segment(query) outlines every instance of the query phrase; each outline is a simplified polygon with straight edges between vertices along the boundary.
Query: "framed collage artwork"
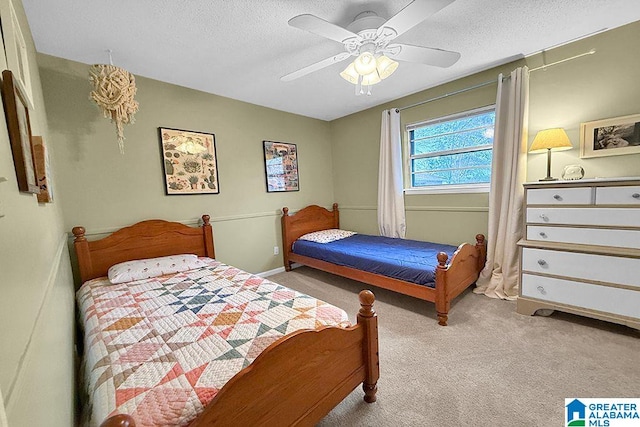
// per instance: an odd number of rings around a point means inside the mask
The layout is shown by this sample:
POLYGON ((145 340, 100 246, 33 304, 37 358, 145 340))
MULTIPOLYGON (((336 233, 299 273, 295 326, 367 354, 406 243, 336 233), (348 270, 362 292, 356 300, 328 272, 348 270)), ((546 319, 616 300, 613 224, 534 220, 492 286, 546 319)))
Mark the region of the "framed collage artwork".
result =
POLYGON ((211 133, 165 128, 160 127, 159 132, 164 170, 165 189, 166 195, 220 194, 219 187, 217 161, 215 145, 215 135, 211 133))
POLYGON ((263 141, 267 192, 286 192, 299 190, 299 180, 297 158, 297 147, 295 144, 269 141, 263 141))

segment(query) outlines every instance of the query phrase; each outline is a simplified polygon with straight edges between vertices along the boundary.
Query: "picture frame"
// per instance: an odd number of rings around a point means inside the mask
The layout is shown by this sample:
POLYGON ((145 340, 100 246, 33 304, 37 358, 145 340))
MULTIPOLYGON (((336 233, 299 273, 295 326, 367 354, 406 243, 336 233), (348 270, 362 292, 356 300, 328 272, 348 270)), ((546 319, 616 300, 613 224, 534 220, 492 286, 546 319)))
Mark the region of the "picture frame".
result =
POLYGON ((165 195, 220 194, 217 160, 215 144, 215 134, 203 132, 159 127, 159 133, 165 184, 165 195))
POLYGON ((35 168, 36 180, 40 191, 37 195, 37 199, 39 203, 49 203, 53 202, 53 192, 51 186, 50 162, 47 148, 43 140, 42 136, 32 136, 32 145, 35 168))
POLYGON ((36 194, 40 192, 35 172, 35 164, 33 154, 31 129, 29 117, 29 109, 26 97, 19 85, 15 84, 13 73, 9 70, 2 71, 2 95, 7 126, 19 191, 36 194))
POLYGON ((24 35, 14 6, 11 0, 0 1, 0 20, 2 23, 3 43, 6 57, 5 67, 14 73, 14 84, 20 86, 23 92, 23 97, 30 110, 34 110, 35 106, 33 102, 29 57, 24 35))
POLYGON ((296 144, 271 141, 264 140, 263 143, 267 192, 282 192, 299 191, 299 175, 297 157, 297 148, 296 144))
POLYGON ((614 118, 581 123, 580 128, 580 158, 586 158, 632 154, 640 154, 640 114, 631 115, 614 118))

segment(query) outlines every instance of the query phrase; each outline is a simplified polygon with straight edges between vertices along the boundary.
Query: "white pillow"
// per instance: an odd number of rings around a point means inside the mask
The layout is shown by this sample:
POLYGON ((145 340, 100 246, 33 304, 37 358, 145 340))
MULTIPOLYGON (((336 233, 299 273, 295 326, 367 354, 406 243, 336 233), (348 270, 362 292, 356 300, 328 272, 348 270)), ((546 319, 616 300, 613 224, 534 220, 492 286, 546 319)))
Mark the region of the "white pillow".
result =
POLYGON ((346 238, 356 234, 356 232, 338 229, 326 229, 328 230, 323 230, 305 234, 298 239, 305 240, 314 242, 319 243, 327 243, 346 238))
POLYGON ((193 254, 183 254, 147 259, 129 261, 117 264, 109 268, 108 273, 109 281, 114 284, 150 278, 168 274, 186 271, 206 266, 206 264, 193 254))

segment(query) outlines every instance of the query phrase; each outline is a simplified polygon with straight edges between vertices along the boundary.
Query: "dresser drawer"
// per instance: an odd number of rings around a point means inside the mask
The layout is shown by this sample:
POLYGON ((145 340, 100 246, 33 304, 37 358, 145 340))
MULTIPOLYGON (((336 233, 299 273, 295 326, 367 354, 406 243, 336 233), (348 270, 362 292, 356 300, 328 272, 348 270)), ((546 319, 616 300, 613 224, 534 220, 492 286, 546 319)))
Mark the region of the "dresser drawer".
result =
POLYGON ((640 292, 640 259, 568 252, 533 248, 523 248, 522 257, 522 271, 527 272, 535 272, 588 280, 606 282, 637 287, 640 292))
POLYGON ((590 309, 635 318, 640 318, 640 291, 618 288, 539 276, 523 274, 521 284, 521 294, 526 297, 590 309))
POLYGON ((561 188, 539 189, 531 189, 527 191, 526 200, 528 204, 548 204, 552 205, 575 204, 592 204, 592 195, 593 189, 589 187, 585 188, 561 188))
POLYGON ((640 209, 636 208, 597 208, 593 207, 585 208, 559 208, 551 207, 541 208, 528 207, 526 214, 526 222, 532 224, 584 225, 603 226, 617 226, 640 227, 640 209))
POLYGON ((553 226, 529 225, 526 231, 526 239, 536 241, 557 242, 590 245, 607 246, 640 249, 640 230, 601 229, 593 228, 557 227, 553 226))
POLYGON ((615 187, 600 187, 596 189, 596 204, 602 205, 603 204, 613 204, 636 205, 640 206, 640 186, 619 186, 615 187))

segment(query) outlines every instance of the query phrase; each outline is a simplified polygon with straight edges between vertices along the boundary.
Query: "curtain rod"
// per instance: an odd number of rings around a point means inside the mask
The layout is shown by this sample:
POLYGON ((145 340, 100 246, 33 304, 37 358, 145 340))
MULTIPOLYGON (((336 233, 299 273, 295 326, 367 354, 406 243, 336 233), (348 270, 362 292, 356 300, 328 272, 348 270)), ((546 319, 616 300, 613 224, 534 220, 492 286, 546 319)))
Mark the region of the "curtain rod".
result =
MULTIPOLYGON (((438 100, 454 95, 466 92, 472 90, 480 88, 488 85, 497 83, 497 79, 495 80, 487 81, 479 84, 448 93, 413 104, 405 107, 397 108, 398 112, 407 109, 408 109, 438 100)), ((597 50, 593 49, 590 51, 554 62, 549 64, 534 68, 529 70, 529 73, 552 66, 568 61, 579 58, 583 56, 594 54, 597 50)), ((503 81, 511 77, 509 76, 503 77, 503 81)))

